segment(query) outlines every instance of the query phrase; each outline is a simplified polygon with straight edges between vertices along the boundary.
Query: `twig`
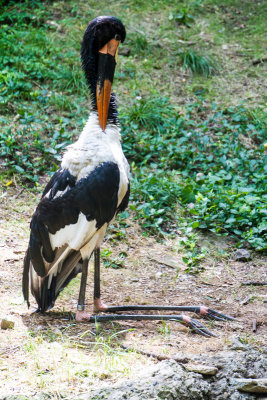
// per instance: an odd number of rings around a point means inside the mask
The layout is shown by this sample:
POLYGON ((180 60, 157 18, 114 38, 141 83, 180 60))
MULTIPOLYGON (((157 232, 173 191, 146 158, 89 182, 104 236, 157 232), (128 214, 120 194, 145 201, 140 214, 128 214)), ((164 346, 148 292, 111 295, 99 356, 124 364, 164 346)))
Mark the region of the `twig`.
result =
POLYGON ((252 321, 252 331, 255 332, 257 331, 257 321, 258 320, 254 319, 252 321))
POLYGON ((240 284, 243 286, 251 286, 249 285, 256 286, 263 286, 267 285, 267 282, 262 282, 252 281, 250 282, 244 282, 240 284))
POLYGON ((217 284, 209 283, 211 282, 200 281, 200 283, 205 285, 212 286, 216 286, 214 287, 220 286, 221 288, 221 285, 217 284))
POLYGON ((36 81, 32 81, 36 86, 43 90, 44 88, 37 83, 36 81))
MULTIPOLYGON (((178 267, 175 267, 172 263, 167 260, 162 259, 164 258, 151 257, 149 258, 153 261, 155 261, 159 264, 162 264, 170 268, 173 268, 174 269, 178 267)), ((178 262, 177 263, 178 265, 178 262)))
POLYGON ((241 305, 247 305, 250 301, 250 300, 254 298, 254 294, 251 294, 247 297, 242 301, 241 300, 241 305))
POLYGON ((142 350, 126 346, 120 344, 120 347, 125 350, 130 351, 132 351, 145 356, 155 358, 160 361, 167 360, 173 360, 177 362, 178 363, 184 364, 189 362, 189 359, 186 357, 173 357, 165 355, 162 355, 154 353, 147 352, 142 350))
POLYGON ((267 57, 261 57, 263 58, 255 59, 252 61, 252 65, 256 65, 264 62, 267 61, 267 57))
POLYGON ((14 197, 13 195, 13 199, 15 199, 19 197, 22 193, 24 190, 24 188, 22 188, 14 197))
POLYGON ((182 44, 189 45, 187 46, 193 45, 197 43, 196 41, 186 41, 178 39, 177 42, 182 44))
POLYGON ((16 347, 12 347, 8 348, 1 353, 0 352, 0 356, 4 356, 2 355, 13 353, 19 350, 20 348, 20 346, 14 346, 16 347))

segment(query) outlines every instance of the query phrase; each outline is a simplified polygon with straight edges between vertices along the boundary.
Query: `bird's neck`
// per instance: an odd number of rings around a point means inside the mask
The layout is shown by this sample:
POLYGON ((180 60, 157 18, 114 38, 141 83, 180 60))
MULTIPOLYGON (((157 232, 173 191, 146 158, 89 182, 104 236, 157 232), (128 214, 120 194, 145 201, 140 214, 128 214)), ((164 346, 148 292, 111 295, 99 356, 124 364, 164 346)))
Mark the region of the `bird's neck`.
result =
MULTIPOLYGON (((82 62, 88 87, 89 87, 91 99, 91 105, 92 111, 97 112, 96 88, 97 80, 97 67, 95 57, 90 59, 83 57, 82 53, 82 62)), ((116 97, 113 91, 111 94, 108 113, 108 123, 118 124, 118 115, 116 97)))

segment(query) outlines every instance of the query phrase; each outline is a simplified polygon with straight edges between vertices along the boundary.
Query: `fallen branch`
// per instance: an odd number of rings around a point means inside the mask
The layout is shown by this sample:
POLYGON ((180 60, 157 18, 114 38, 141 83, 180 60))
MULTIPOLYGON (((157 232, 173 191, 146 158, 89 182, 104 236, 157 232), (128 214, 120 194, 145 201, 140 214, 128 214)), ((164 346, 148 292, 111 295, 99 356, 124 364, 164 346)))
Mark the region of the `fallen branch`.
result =
POLYGON ((256 332, 257 328, 257 323, 256 319, 253 319, 252 322, 252 331, 255 332, 256 332))
POLYGON ((134 348, 122 345, 120 345, 121 348, 125 350, 135 352, 142 355, 146 355, 144 356, 155 358, 160 361, 167 360, 173 360, 177 362, 178 363, 184 364, 189 362, 190 360, 186 357, 175 357, 164 355, 148 352, 134 348))
POLYGON ((1 357, 8 354, 13 354, 17 351, 21 349, 19 348, 22 346, 13 346, 15 347, 11 347, 6 349, 1 353, 0 354, 1 357))
POLYGON ((14 196, 13 197, 14 199, 18 198, 22 193, 24 190, 24 188, 23 188, 14 196))
POLYGON ((263 286, 267 285, 267 282, 262 282, 252 281, 250 282, 244 282, 240 284, 243 286, 251 286, 249 285, 256 286, 263 286))
POLYGON ((261 57, 263 58, 255 59, 252 61, 252 65, 256 65, 264 62, 267 61, 267 57, 261 57))

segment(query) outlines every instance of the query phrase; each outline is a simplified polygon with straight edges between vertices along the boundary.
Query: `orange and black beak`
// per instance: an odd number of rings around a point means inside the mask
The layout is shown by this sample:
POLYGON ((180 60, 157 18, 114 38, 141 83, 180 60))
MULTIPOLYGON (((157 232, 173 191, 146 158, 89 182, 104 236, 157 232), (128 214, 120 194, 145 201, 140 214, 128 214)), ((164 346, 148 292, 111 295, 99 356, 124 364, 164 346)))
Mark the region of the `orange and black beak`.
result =
POLYGON ((99 50, 98 65, 98 73, 96 91, 97 106, 100 128, 105 131, 107 123, 108 113, 111 94, 111 90, 114 76, 117 59, 118 46, 121 42, 113 38, 104 46, 99 50))

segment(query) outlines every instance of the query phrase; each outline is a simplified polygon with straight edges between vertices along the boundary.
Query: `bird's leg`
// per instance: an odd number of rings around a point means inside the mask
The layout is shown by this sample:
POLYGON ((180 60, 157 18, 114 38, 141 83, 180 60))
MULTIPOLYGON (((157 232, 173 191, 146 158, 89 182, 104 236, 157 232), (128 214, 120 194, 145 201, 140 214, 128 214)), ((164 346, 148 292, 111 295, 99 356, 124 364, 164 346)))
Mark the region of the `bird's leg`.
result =
POLYGON ((94 312, 105 311, 108 309, 107 305, 105 304, 101 301, 100 284, 100 248, 96 248, 94 252, 94 312))
MULTIPOLYGON (((89 323, 115 321, 124 321, 133 320, 137 321, 144 320, 156 320, 160 321, 164 320, 175 321, 186 324, 188 326, 194 331, 205 336, 216 336, 199 322, 184 315, 146 315, 142 314, 128 315, 121 315, 123 314, 93 316, 84 311, 84 305, 86 281, 88 268, 88 260, 85 260, 83 264, 81 283, 78 308, 76 315, 76 321, 79 322, 90 322, 89 323)), ((152 310, 187 311, 194 312, 213 319, 222 320, 231 320, 232 318, 203 306, 161 306, 157 305, 151 306, 136 305, 120 306, 111 306, 109 307, 102 302, 100 296, 100 251, 98 247, 94 252, 95 257, 94 268, 94 312, 102 311, 109 312, 114 312, 138 310, 139 311, 152 310)))
POLYGON ((216 336, 204 326, 199 322, 187 316, 183 315, 146 315, 142 314, 132 315, 124 315, 120 314, 110 315, 95 315, 91 316, 87 313, 84 313, 80 319, 75 318, 79 322, 87 322, 92 323, 99 322, 122 321, 141 321, 145 320, 156 321, 174 321, 185 324, 192 330, 204 336, 208 337, 212 336, 216 336))
POLYGON ((110 306, 104 311, 114 313, 124 311, 146 311, 157 310, 164 311, 162 310, 169 311, 184 311, 193 312, 202 316, 204 316, 210 319, 219 320, 234 320, 234 318, 223 314, 216 311, 205 306, 171 306, 151 305, 153 306, 147 305, 127 305, 125 306, 110 306))
POLYGON ((83 321, 86 318, 91 317, 84 310, 85 306, 85 302, 86 284, 87 280, 88 268, 89 259, 87 258, 83 260, 82 271, 80 287, 78 305, 77 304, 76 320, 79 322, 83 321))

